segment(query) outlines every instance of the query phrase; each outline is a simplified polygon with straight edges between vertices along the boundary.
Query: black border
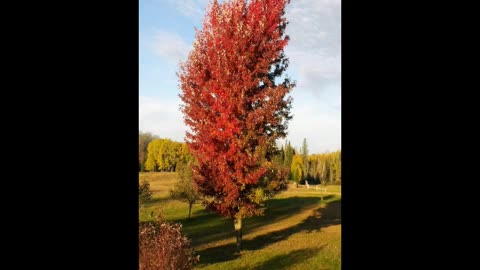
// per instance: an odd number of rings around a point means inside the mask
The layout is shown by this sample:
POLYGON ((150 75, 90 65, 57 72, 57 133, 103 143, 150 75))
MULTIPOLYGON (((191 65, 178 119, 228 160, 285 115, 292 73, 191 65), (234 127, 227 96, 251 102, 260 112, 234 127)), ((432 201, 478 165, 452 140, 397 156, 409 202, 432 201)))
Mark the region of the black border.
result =
POLYGON ((7 169, 17 175, 10 180, 13 186, 4 188, 4 194, 16 196, 8 205, 12 210, 8 217, 14 230, 7 230, 13 240, 9 248, 20 256, 14 263, 18 265, 32 264, 33 267, 62 268, 138 269, 138 65, 139 5, 138 1, 97 2, 87 3, 38 3, 33 6, 26 5, 14 10, 21 10, 10 23, 17 35, 14 39, 18 51, 7 51, 16 65, 10 65, 10 70, 19 71, 18 77, 10 77, 14 86, 8 92, 10 97, 3 99, 4 104, 11 102, 15 111, 9 113, 10 121, 15 124, 10 130, 12 137, 6 140, 11 147, 11 153, 12 166, 7 169))
POLYGON ((405 250, 399 251, 403 244, 402 238, 406 230, 402 223, 409 219, 401 205, 403 201, 395 201, 406 181, 403 175, 402 165, 409 159, 402 160, 408 148, 400 148, 402 141, 396 138, 405 130, 399 130, 399 120, 397 112, 403 111, 398 106, 401 101, 397 87, 399 79, 396 67, 392 67, 398 63, 392 54, 398 52, 395 48, 394 29, 390 23, 394 17, 393 12, 374 7, 372 3, 349 1, 342 1, 342 176, 342 269, 383 269, 399 266, 411 260, 400 259, 405 250))

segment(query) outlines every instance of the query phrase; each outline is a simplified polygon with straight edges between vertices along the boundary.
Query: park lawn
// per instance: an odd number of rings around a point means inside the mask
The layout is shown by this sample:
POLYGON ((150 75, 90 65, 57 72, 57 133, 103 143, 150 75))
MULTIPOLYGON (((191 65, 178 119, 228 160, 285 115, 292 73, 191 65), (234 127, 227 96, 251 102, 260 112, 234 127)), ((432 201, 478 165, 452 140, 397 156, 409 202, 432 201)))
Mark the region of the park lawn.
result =
POLYGON ((175 173, 140 173, 140 179, 149 179, 153 193, 153 200, 140 210, 140 221, 153 221, 160 210, 168 221, 183 223, 182 231, 191 239, 193 247, 200 256, 200 263, 194 268, 199 269, 231 269, 235 270, 256 269, 341 269, 341 190, 340 186, 327 186, 327 192, 322 192, 310 189, 296 188, 292 184, 288 190, 267 201, 264 215, 244 220, 243 237, 243 249, 240 257, 234 256, 235 242, 233 225, 231 220, 209 212, 200 204, 195 204, 192 209, 192 219, 188 220, 188 204, 170 199, 168 190, 177 182, 175 173), (153 217, 149 216, 153 210, 153 217))

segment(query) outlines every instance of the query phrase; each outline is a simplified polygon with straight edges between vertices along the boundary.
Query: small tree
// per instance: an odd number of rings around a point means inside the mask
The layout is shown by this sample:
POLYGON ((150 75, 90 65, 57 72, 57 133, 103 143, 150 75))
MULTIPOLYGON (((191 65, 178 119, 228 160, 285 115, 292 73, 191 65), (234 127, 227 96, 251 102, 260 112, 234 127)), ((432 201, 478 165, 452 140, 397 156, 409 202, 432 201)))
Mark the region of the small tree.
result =
POLYGON ((292 147, 290 142, 288 141, 286 141, 285 146, 285 153, 284 166, 288 167, 289 168, 293 159, 295 152, 294 148, 292 147))
POLYGON ((338 151, 336 154, 337 166, 337 170, 335 182, 337 184, 341 184, 341 151, 338 151))
POLYGON ((143 180, 139 187, 139 206, 142 206, 152 198, 152 193, 150 189, 150 185, 148 181, 147 180, 143 180))
POLYGON ((152 140, 156 138, 155 136, 150 133, 146 133, 140 132, 139 135, 139 168, 141 172, 145 171, 145 160, 146 162, 148 152, 147 148, 149 144, 152 140))
POLYGON ((199 256, 194 256, 194 252, 190 245, 190 240, 181 233, 182 224, 170 223, 166 223, 160 213, 159 216, 158 223, 149 223, 141 224, 139 228, 139 270, 150 270, 154 269, 165 270, 190 270, 194 264, 198 263, 199 259, 199 256))
POLYGON ((310 165, 308 161, 308 146, 306 138, 304 138, 302 145, 301 151, 301 155, 303 166, 302 168, 303 172, 302 174, 304 179, 307 180, 308 179, 308 175, 310 167, 309 165, 310 165))
POLYGON ((180 161, 177 166, 178 175, 179 181, 175 184, 174 189, 170 190, 170 195, 171 193, 172 198, 189 203, 189 208, 188 219, 192 218, 191 217, 191 212, 192 206, 200 197, 193 182, 192 177, 192 173, 191 166, 190 162, 186 163, 180 161))
POLYGON ((302 180, 303 167, 303 163, 302 159, 300 155, 294 155, 293 158, 291 165, 290 171, 292 176, 292 180, 298 183, 299 182, 302 180))

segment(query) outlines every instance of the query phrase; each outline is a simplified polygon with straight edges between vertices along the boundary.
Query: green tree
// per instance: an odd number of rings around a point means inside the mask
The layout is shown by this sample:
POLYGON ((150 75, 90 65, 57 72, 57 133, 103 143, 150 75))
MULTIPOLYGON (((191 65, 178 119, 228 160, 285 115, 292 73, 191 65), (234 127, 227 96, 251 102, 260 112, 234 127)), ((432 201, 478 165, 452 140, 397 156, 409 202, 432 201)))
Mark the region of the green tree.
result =
POLYGON ((182 144, 178 142, 173 141, 169 139, 161 139, 159 143, 159 151, 156 157, 157 165, 158 163, 159 170, 166 171, 175 171, 175 167, 180 159, 180 155, 182 144))
POLYGON ((169 166, 170 160, 168 160, 168 158, 166 154, 169 150, 169 146, 171 141, 168 139, 160 139, 158 142, 158 151, 155 157, 156 157, 156 164, 157 164, 160 171, 165 171, 168 166, 169 166))
POLYGON ((307 159, 308 155, 308 146, 306 138, 304 138, 301 151, 301 155, 304 162, 307 159))
POLYGON ((149 171, 176 171, 177 163, 181 160, 182 150, 182 143, 173 141, 169 139, 155 139, 150 142, 147 148, 147 159, 145 163, 145 169, 149 171))
MULTIPOLYGON (((281 149, 272 151, 273 153, 274 151, 272 161, 279 166, 283 166, 284 160, 284 152, 283 145, 281 149)), ((274 148, 278 149, 277 147, 274 148)))
POLYGON ((292 175, 291 170, 290 170, 294 154, 295 154, 294 149, 291 145, 290 142, 286 141, 285 146, 285 152, 284 163, 284 167, 288 168, 289 172, 289 178, 292 179, 292 175))
MULTIPOLYGON (((194 159, 190 152, 189 153, 188 147, 186 143, 181 143, 180 150, 179 162, 187 164, 185 163, 193 162, 194 159)), ((180 167, 178 166, 177 165, 176 171, 179 171, 180 167)))
POLYGON ((179 181, 175 184, 174 188, 170 190, 171 197, 177 200, 183 201, 189 203, 189 208, 188 219, 190 219, 192 206, 200 197, 199 193, 197 191, 194 183, 192 179, 192 175, 191 164, 190 162, 186 163, 182 162, 179 162, 177 168, 178 166, 178 177, 179 181))
POLYGON ((151 141, 157 137, 155 136, 150 133, 139 132, 139 149, 138 147, 139 152, 139 165, 140 171, 145 171, 145 163, 147 158, 148 152, 147 148, 151 141))
POLYGON ((302 157, 299 155, 294 155, 293 158, 291 165, 290 172, 291 170, 292 179, 293 181, 298 182, 302 179, 303 168, 303 164, 302 157))
POLYGON ((159 154, 162 141, 160 139, 156 139, 151 141, 148 145, 147 150, 147 159, 145 163, 145 169, 149 171, 157 171, 159 168, 157 159, 159 154))
POLYGON ((164 169, 168 171, 175 171, 175 169, 180 158, 181 147, 181 143, 172 141, 168 141, 166 144, 165 151, 161 153, 163 155, 165 163, 164 165, 165 165, 164 169))
POLYGON ((152 198, 152 193, 150 189, 150 184, 147 180, 143 180, 139 187, 139 206, 142 206, 152 198))
POLYGON ((341 151, 338 151, 336 154, 336 158, 337 172, 335 180, 336 184, 341 184, 341 151))
MULTIPOLYGON (((309 178, 309 170, 310 165, 308 159, 308 146, 306 138, 304 138, 301 150, 301 154, 303 166, 302 168, 303 172, 303 178, 305 179, 309 178)), ((311 179, 307 179, 309 180, 311 179)))

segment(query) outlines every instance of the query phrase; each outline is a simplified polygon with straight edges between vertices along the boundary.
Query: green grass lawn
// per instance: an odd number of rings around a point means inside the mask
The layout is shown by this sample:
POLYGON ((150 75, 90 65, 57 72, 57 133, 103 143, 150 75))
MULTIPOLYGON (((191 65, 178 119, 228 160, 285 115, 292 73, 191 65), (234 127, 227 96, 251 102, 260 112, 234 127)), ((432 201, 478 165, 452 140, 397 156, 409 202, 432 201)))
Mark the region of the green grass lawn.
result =
POLYGON ((150 183, 153 194, 153 200, 140 209, 140 221, 153 221, 160 210, 168 221, 183 223, 182 232, 190 238, 194 248, 200 256, 200 263, 194 268, 199 269, 231 269, 235 270, 248 269, 341 269, 341 186, 327 186, 327 192, 317 191, 313 189, 297 188, 293 185, 286 191, 265 203, 265 215, 244 220, 243 237, 243 248, 241 256, 234 256, 235 244, 235 237, 232 221, 209 212, 200 204, 195 204, 192 209, 192 220, 187 220, 189 204, 169 199, 169 190, 176 181, 176 173, 140 173, 140 180, 147 179, 150 183), (153 217, 149 216, 153 210, 153 217))

